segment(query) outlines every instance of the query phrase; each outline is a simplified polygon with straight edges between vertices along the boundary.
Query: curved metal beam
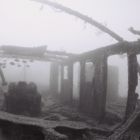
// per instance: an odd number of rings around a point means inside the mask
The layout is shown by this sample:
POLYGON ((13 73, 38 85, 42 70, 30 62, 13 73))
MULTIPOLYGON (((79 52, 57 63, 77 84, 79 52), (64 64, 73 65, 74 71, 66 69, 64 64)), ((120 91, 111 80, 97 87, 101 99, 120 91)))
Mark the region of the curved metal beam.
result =
POLYGON ((118 35, 114 32, 100 23, 85 15, 80 13, 81 12, 76 11, 62 5, 55 2, 54 2, 47 0, 31 0, 33 1, 40 2, 48 5, 61 10, 69 14, 77 17, 94 26, 98 28, 102 31, 108 34, 116 40, 120 42, 124 41, 123 40, 123 38, 118 35))

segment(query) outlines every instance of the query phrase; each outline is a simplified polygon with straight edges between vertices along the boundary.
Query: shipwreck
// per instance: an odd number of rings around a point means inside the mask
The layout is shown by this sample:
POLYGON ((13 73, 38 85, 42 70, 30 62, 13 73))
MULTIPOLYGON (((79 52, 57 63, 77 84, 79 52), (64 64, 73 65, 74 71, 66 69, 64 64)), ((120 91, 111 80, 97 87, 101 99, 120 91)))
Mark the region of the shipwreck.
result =
MULTIPOLYGON (((106 27, 89 17, 55 2, 47 0, 34 0, 63 11, 68 14, 75 16, 96 27, 108 34, 118 41, 117 43, 94 50, 80 54, 69 53, 62 51, 51 51, 47 49, 47 46, 24 48, 26 47, 10 46, 5 45, 0 47, 0 58, 11 58, 16 62, 12 62, 9 64, 14 65, 21 60, 24 64, 28 61, 32 62, 37 60, 51 63, 50 68, 50 81, 49 92, 50 97, 45 98, 38 93, 36 84, 34 83, 27 84, 26 82, 21 81, 9 85, 7 93, 3 93, 3 101, 0 113, 0 139, 7 140, 134 140, 140 140, 140 108, 138 96, 136 92, 136 88, 138 84, 138 77, 140 73, 140 67, 138 61, 138 56, 140 53, 140 40, 132 42, 125 41, 124 39, 106 27), (109 70, 108 61, 109 57, 115 55, 125 55, 127 62, 127 69, 128 73, 127 77, 128 81, 128 86, 126 102, 123 99, 119 98, 113 90, 109 93, 108 92, 108 80, 109 70), (73 87, 74 89, 74 80, 75 76, 74 71, 75 64, 78 64, 80 77, 79 80, 79 95, 75 101, 73 87), (117 114, 121 112, 112 112, 107 109, 107 104, 112 109, 119 107, 119 111, 122 109, 124 113, 121 117, 117 114), (92 77, 90 74, 90 81, 86 81, 86 71, 89 64, 93 67, 89 70, 93 73, 92 77), (41 104, 41 99, 44 98, 44 102, 47 103, 49 98, 52 103, 47 105, 43 108, 41 104), (113 104, 108 104, 108 93, 114 100, 113 104), (121 99, 122 105, 118 104, 114 101, 121 99), (60 86, 59 92, 58 90, 58 86, 60 86)), ((10 84, 5 80, 4 70, 6 62, 0 64, 0 74, 2 81, 2 85, 10 84)), ((131 27, 129 30, 134 34, 140 35, 140 32, 135 30, 131 27)), ((116 71, 112 68, 112 74, 116 71)), ((117 80, 117 78, 113 81, 117 80)))
MULTIPOLYGON (((140 112, 139 107, 137 104, 136 91, 136 87, 138 83, 138 79, 139 67, 137 60, 137 56, 140 52, 140 41, 132 42, 128 42, 124 41, 115 44, 104 47, 88 52, 80 54, 73 54, 64 52, 50 51, 43 48, 45 51, 40 52, 35 50, 29 49, 27 54, 24 53, 23 48, 17 50, 18 47, 9 46, 10 49, 8 51, 8 46, 1 46, 1 57, 15 58, 21 59, 47 61, 51 61, 50 86, 50 90, 54 98, 57 97, 61 103, 62 109, 64 105, 77 110, 76 112, 71 110, 71 114, 75 112, 77 116, 73 117, 69 115, 66 116, 70 119, 58 119, 46 117, 39 117, 35 116, 33 117, 15 113, 5 110, 1 110, 0 113, 1 133, 7 137, 11 137, 15 140, 16 139, 20 140, 25 139, 35 139, 42 140, 53 139, 51 140, 59 139, 74 140, 94 139, 121 140, 130 139, 135 136, 138 140, 140 136, 139 133, 139 128, 140 112), (126 106, 125 111, 125 115, 122 119, 114 118, 117 116, 113 116, 106 111, 107 83, 108 66, 107 61, 109 56, 115 55, 118 54, 126 54, 128 62, 128 93, 126 106), (77 63, 78 61, 80 68, 80 86, 79 98, 76 104, 73 96, 73 71, 74 63, 77 63), (86 64, 90 62, 94 65, 94 75, 90 84, 86 82, 85 78, 86 78, 85 72, 86 64), (59 73, 61 76, 61 91, 58 95, 58 79, 59 73), (64 77, 64 68, 67 67, 67 78, 64 77), (88 116, 90 118, 85 118, 84 114, 88 116), (104 126, 109 125, 110 128, 104 126), (112 122, 110 125, 110 121, 112 122)), ((1 77, 4 85, 6 83, 3 72, 1 68, 1 77)), ((52 107, 51 110, 56 109, 52 107)), ((61 115, 61 108, 59 112, 61 115)))

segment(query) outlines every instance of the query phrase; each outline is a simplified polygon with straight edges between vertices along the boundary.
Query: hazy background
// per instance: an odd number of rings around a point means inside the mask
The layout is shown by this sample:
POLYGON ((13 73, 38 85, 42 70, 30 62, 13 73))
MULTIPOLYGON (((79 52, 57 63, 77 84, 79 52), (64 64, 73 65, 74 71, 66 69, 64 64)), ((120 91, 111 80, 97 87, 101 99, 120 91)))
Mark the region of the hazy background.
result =
MULTIPOLYGON (((64 50, 68 52, 76 53, 80 53, 98 48, 109 44, 116 43, 116 41, 106 34, 102 32, 96 28, 73 16, 71 16, 61 11, 55 9, 51 7, 29 0, 0 0, 0 45, 15 45, 27 47, 31 47, 43 45, 47 45, 49 50, 64 50)), ((121 36, 126 40, 130 41, 139 39, 139 37, 132 34, 128 31, 128 27, 132 26, 136 29, 140 30, 140 1, 138 0, 86 0, 55 0, 55 1, 89 16, 106 26, 121 36)), ((39 85, 43 85, 45 88, 49 86, 49 63, 34 62, 36 64, 31 64, 33 68, 26 68, 26 74, 24 67, 19 68, 9 65, 4 71, 6 78, 10 81, 16 81, 20 80, 35 81, 39 85)), ((120 56, 116 56, 109 60, 109 65, 116 65, 119 69, 119 78, 119 94, 126 95, 127 89, 127 60, 124 58, 123 60, 120 56)), ((78 75, 74 80, 78 81, 78 75)), ((76 83, 77 84, 75 87, 79 85, 76 83)))
MULTIPOLYGON (((71 16, 65 13, 48 6, 44 5, 40 3, 29 0, 0 0, 0 45, 6 44, 24 46, 28 47, 33 46, 44 45, 48 45, 48 49, 55 50, 65 50, 71 52, 78 53, 86 51, 110 44, 116 41, 107 35, 103 34, 97 29, 92 26, 85 23, 79 19, 73 16, 71 16)), ((115 32, 121 36, 126 40, 135 40, 137 37, 128 32, 128 27, 132 26, 137 29, 140 29, 140 15, 139 17, 140 9, 140 0, 109 0, 105 1, 101 0, 55 0, 58 2, 66 6, 78 11, 91 17, 101 23, 102 23, 115 32)))

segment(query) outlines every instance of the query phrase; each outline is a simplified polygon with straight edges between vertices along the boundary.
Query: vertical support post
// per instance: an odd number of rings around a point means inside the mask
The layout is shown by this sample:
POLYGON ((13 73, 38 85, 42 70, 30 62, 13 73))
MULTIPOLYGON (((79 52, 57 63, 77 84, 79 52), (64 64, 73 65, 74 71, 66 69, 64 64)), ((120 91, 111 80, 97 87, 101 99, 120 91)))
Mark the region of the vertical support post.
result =
POLYGON ((136 92, 135 94, 136 87, 138 83, 138 79, 137 72, 138 74, 137 67, 137 62, 138 64, 136 54, 128 54, 128 91, 127 104, 125 118, 126 119, 132 114, 135 109, 137 97, 136 92))
POLYGON ((84 97, 85 91, 85 77, 86 79, 85 74, 85 61, 80 61, 80 94, 79 105, 79 109, 82 111, 84 107, 84 103, 85 101, 84 97))
POLYGON ((2 80, 2 85, 7 85, 7 83, 5 79, 4 74, 0 66, 0 76, 2 80))
POLYGON ((56 94, 58 93, 58 81, 59 69, 58 64, 53 62, 54 63, 51 63, 50 77, 50 92, 55 95, 56 94))
POLYGON ((65 65, 61 64, 61 95, 60 93, 61 97, 63 97, 64 93, 64 66, 65 65))
POLYGON ((73 63, 68 63, 70 64, 63 66, 65 65, 61 64, 61 98, 64 103, 72 104, 73 94, 73 63), (65 70, 67 71, 64 71, 65 70))
POLYGON ((69 63, 71 64, 68 64, 68 85, 69 91, 68 89, 69 94, 68 96, 69 100, 68 98, 70 104, 72 104, 73 96, 73 63, 69 63))
POLYGON ((105 113, 106 100, 107 84, 107 56, 101 55, 98 59, 97 57, 97 61, 95 61, 95 75, 93 81, 93 95, 92 93, 93 97, 93 109, 92 113, 93 117, 94 117, 98 119, 102 119, 104 117, 105 113))

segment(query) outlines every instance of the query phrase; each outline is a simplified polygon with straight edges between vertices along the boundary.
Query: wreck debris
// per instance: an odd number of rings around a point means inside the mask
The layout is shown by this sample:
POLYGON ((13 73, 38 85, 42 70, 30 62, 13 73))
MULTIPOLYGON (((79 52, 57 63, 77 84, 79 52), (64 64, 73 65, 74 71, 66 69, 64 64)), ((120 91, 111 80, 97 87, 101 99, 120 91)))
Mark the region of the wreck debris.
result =
POLYGON ((4 101, 5 109, 8 113, 9 112, 16 114, 27 114, 31 116, 36 116, 40 115, 41 109, 41 94, 40 96, 37 90, 36 84, 32 83, 26 84, 28 83, 24 82, 20 81, 22 82, 18 82, 18 84, 12 83, 9 84, 8 93, 5 94, 5 103, 4 101))
POLYGON ((138 119, 140 115, 140 113, 139 109, 135 109, 135 111, 133 111, 133 112, 129 118, 127 119, 125 123, 121 125, 118 129, 116 129, 112 135, 107 138, 107 140, 122 140, 124 137, 124 135, 126 132, 127 131, 130 129, 131 129, 132 125, 135 125, 133 124, 137 122, 135 122, 136 120, 137 119, 138 119))
POLYGON ((67 121, 48 121, 41 119, 27 117, 23 116, 15 115, 9 113, 3 112, 0 111, 0 121, 3 127, 4 128, 11 131, 11 133, 17 132, 17 135, 15 135, 15 138, 20 135, 21 137, 17 140, 24 140, 22 139, 22 135, 24 139, 26 135, 27 136, 33 136, 29 138, 31 139, 34 135, 38 137, 40 136, 40 139, 35 138, 35 140, 49 140, 47 139, 54 140, 69 140, 69 137, 71 137, 73 132, 75 135, 79 135, 80 138, 84 132, 85 134, 87 130, 91 130, 91 126, 81 122, 67 121), (65 134, 62 134, 61 130, 62 130, 64 129, 66 130, 62 132, 65 134), (8 129, 9 127, 15 129, 8 129), (28 130, 28 134, 27 132, 26 130, 28 130), (35 132, 36 134, 32 133, 35 132), (18 131, 19 130, 21 131, 18 131))

